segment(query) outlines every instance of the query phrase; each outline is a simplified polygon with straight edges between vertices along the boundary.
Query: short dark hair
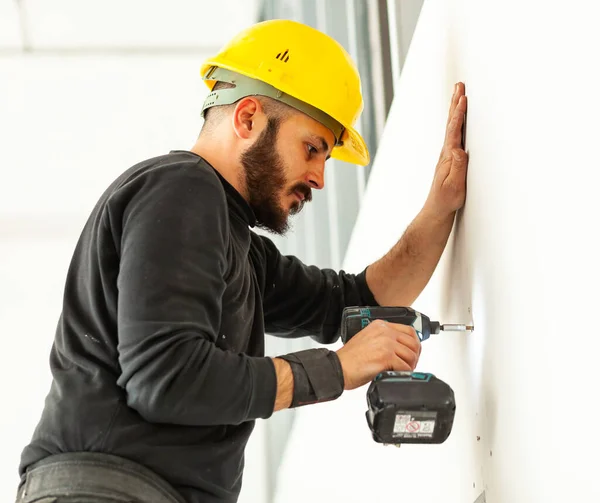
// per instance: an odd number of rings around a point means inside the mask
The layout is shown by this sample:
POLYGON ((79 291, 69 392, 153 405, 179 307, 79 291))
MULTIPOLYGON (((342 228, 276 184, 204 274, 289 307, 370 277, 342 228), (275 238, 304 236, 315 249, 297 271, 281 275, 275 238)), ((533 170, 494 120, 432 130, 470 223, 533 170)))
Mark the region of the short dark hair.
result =
MULTIPOLYGON (((271 98, 263 96, 256 96, 260 102, 266 115, 271 119, 280 122, 297 111, 294 108, 286 104, 271 98)), ((212 107, 206 110, 204 116, 204 122, 200 133, 206 131, 210 132, 227 114, 231 110, 235 107, 235 103, 228 105, 221 105, 212 107)), ((218 81, 213 88, 213 91, 223 89, 227 89, 235 87, 235 85, 227 82, 222 82, 218 81)))

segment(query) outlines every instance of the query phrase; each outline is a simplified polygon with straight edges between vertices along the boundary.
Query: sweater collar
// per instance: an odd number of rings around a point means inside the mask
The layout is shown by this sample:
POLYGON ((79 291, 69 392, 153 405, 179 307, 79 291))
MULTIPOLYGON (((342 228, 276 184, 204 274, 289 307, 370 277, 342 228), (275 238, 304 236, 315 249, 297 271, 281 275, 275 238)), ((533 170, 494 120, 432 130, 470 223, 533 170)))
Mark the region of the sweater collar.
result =
POLYGON ((251 207, 243 197, 221 174, 218 170, 202 157, 193 152, 185 150, 174 150, 173 153, 179 152, 183 153, 187 153, 196 157, 201 160, 213 169, 221 182, 225 191, 230 209, 246 223, 251 227, 255 227, 256 223, 256 217, 251 207))

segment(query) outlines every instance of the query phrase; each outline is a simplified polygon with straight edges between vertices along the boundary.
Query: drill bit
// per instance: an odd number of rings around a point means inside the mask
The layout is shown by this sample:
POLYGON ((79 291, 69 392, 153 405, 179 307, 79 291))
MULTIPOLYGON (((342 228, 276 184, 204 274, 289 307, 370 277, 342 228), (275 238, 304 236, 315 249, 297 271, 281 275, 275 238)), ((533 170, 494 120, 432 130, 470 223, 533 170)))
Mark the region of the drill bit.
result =
POLYGON ((445 324, 440 326, 440 329, 446 331, 472 331, 474 330, 474 326, 470 325, 458 324, 445 324))

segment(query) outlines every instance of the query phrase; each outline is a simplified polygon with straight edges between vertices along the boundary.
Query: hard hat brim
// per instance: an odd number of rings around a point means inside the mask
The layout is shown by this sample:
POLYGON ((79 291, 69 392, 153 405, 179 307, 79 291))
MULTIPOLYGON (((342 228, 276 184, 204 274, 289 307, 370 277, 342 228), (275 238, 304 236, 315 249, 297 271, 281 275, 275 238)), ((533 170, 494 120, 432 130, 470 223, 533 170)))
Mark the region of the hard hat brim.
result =
POLYGON ((331 154, 332 158, 353 164, 364 166, 368 165, 370 161, 370 156, 365 141, 355 128, 347 128, 342 136, 343 145, 334 147, 331 154))

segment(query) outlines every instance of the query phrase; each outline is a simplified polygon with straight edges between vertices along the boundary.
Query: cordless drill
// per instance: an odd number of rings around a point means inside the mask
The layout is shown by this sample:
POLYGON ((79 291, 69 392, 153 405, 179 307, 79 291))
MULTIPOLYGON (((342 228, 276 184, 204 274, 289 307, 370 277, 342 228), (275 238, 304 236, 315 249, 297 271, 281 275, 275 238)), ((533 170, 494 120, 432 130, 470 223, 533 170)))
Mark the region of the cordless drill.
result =
MULTIPOLYGON (((404 443, 435 444, 443 443, 448 437, 452 429, 456 407, 454 393, 451 387, 431 373, 386 371, 377 375, 368 388, 366 418, 374 440, 378 443, 399 445, 404 443)), ((425 341, 433 334, 439 334, 440 330, 449 331, 473 331, 472 325, 441 324, 431 320, 425 315, 407 307, 362 307, 358 306, 345 308, 342 315, 341 337, 344 344, 375 320, 383 320, 413 327, 421 341, 425 341)))

